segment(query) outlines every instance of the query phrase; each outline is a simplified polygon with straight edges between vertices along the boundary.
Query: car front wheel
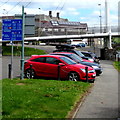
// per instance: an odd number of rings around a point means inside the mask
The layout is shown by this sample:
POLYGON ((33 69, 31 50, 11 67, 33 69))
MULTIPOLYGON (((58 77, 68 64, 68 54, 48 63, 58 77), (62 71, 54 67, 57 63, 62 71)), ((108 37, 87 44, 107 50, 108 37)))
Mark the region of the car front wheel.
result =
POLYGON ((71 81, 79 81, 79 75, 75 72, 70 72, 68 76, 68 80, 71 81))

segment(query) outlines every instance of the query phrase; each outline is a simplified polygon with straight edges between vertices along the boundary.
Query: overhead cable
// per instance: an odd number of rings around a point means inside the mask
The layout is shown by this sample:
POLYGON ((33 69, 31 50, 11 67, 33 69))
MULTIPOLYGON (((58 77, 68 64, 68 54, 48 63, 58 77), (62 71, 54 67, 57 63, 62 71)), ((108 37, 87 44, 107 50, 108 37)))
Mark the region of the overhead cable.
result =
POLYGON ((9 0, 8 0, 1 5, 0 6, 1 7, 5 5, 5 4, 9 2, 9 0))

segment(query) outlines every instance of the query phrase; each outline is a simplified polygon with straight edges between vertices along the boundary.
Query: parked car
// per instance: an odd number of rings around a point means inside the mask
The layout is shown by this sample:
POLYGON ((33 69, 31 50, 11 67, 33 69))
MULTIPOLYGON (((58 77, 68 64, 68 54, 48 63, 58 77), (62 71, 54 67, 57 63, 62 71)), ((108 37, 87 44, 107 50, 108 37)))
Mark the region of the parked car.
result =
POLYGON ((82 47, 81 44, 71 44, 71 46, 73 46, 77 48, 78 47, 82 48, 80 47, 82 47))
POLYGON ((82 60, 79 56, 73 53, 63 52, 58 52, 54 53, 49 53, 52 55, 60 55, 65 56, 73 60, 78 63, 88 66, 89 66, 95 69, 96 73, 96 75, 100 75, 102 72, 102 68, 99 64, 95 63, 86 62, 82 60))
POLYGON ((99 64, 100 62, 99 58, 96 56, 97 55, 91 52, 85 51, 81 51, 82 54, 84 54, 84 56, 92 58, 94 61, 95 62, 99 64))
POLYGON ((86 44, 84 43, 79 43, 78 46, 85 47, 86 47, 86 44))
POLYGON ((82 48, 80 47, 86 47, 86 44, 84 43, 79 43, 77 44, 71 44, 71 46, 73 46, 77 48, 78 47, 82 48))
MULTIPOLYGON (((25 73, 25 77, 30 78, 31 75, 33 79, 35 77, 37 76, 53 78, 58 78, 58 66, 62 66, 60 68, 60 78, 63 79, 67 79, 73 81, 77 81, 81 80, 85 81, 86 79, 86 69, 85 71, 86 66, 81 64, 78 64, 74 61, 67 57, 58 55, 33 55, 32 57, 25 62, 24 69, 25 73), (30 67, 32 64, 32 70, 30 67)), ((94 82, 96 75, 95 71, 92 67, 88 67, 88 81, 93 82, 94 82)))
POLYGON ((69 52, 77 54, 79 56, 83 59, 85 59, 93 62, 94 60, 92 58, 84 56, 81 52, 81 51, 76 50, 75 51, 74 46, 68 45, 57 45, 56 47, 57 49, 52 52, 69 52))

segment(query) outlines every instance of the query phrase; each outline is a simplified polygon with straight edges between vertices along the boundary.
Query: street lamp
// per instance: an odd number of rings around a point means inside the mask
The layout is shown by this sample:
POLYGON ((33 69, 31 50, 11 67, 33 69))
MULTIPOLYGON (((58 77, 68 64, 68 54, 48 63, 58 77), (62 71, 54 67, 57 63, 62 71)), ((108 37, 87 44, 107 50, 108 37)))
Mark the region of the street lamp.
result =
MULTIPOLYGON (((38 31, 40 37, 40 33, 41 25, 41 18, 39 13, 39 26, 38 31)), ((38 8, 40 12, 41 9, 42 8, 38 8)))
POLYGON ((100 5, 100 16, 99 14, 100 22, 100 33, 102 33, 102 21, 101 8, 101 4, 98 4, 99 7, 100 5))
POLYGON ((5 9, 3 9, 3 16, 4 14, 7 20, 8 18, 8 11, 5 9))

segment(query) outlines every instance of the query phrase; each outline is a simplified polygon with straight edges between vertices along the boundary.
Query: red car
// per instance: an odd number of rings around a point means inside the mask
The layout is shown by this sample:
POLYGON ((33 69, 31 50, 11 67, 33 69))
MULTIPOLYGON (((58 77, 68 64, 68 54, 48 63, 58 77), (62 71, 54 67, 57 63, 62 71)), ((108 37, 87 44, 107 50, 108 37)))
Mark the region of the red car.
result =
MULTIPOLYGON (((58 78, 58 66, 60 66, 60 71, 59 73, 60 79, 67 79, 73 81, 86 80, 86 74, 85 67, 87 66, 80 64, 78 64, 74 61, 69 58, 65 57, 66 56, 54 55, 33 55, 32 57, 25 62, 24 69, 25 73, 25 77, 30 78, 31 75, 33 79, 36 76, 46 77, 53 78, 58 78), (30 69, 30 67, 32 64, 32 69, 30 69)), ((93 68, 92 67, 88 67, 88 81, 93 82, 94 82, 96 75, 96 74, 93 68)))

